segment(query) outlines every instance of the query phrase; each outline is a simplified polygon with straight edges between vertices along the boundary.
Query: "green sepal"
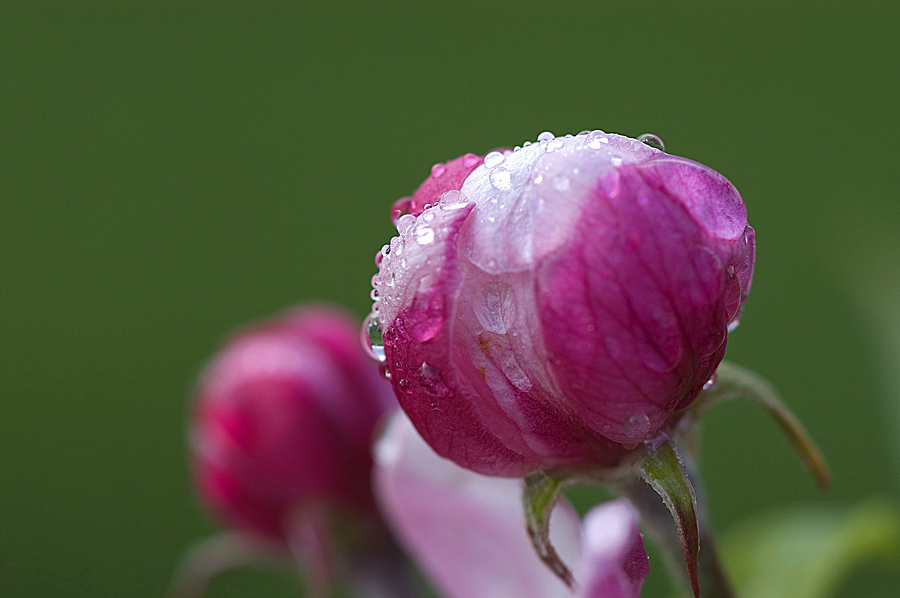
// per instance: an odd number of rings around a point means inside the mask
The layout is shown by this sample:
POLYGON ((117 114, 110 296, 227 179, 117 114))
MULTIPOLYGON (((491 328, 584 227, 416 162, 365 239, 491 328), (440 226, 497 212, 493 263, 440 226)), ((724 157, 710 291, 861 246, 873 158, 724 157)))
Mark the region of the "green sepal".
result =
POLYGON ((690 480, 674 446, 669 441, 664 443, 645 454, 638 464, 638 471, 642 477, 662 499, 672 516, 683 551, 691 588, 695 597, 699 597, 699 574, 698 570, 700 543, 700 535, 696 495, 690 480))
POLYGON ((524 479, 523 502, 527 532, 538 556, 568 587, 574 588, 574 578, 572 572, 561 559, 552 544, 549 535, 550 516, 559 499, 567 478, 561 475, 554 475, 540 470, 527 475, 524 479))
POLYGON ((722 362, 718 367, 714 384, 709 388, 703 391, 691 407, 691 415, 694 420, 698 420, 713 407, 724 401, 736 398, 744 398, 761 406, 776 422, 789 439, 800 457, 815 476, 820 486, 824 488, 829 487, 830 475, 823 455, 802 424, 788 408, 775 389, 769 382, 754 372, 727 362, 722 362))

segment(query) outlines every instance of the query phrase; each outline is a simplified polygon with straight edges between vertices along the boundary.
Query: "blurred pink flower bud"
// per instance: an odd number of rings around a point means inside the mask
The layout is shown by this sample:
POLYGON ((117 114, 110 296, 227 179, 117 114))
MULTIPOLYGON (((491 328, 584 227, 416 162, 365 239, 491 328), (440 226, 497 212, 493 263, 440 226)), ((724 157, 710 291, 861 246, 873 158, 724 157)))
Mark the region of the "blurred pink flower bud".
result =
POLYGON ((662 152, 655 137, 642 141, 596 131, 558 139, 547 133, 520 149, 491 152, 462 179, 455 160, 442 172, 439 166, 405 209, 394 209, 399 234, 383 250, 378 273, 373 279, 376 299, 368 330, 375 354, 383 359, 400 403, 426 441, 440 454, 480 473, 515 477, 540 469, 614 466, 640 443, 670 430, 712 376, 724 353, 727 331, 736 324, 751 284, 755 238, 739 193, 723 176, 703 165, 662 152))
POLYGON ((572 506, 562 499, 551 516, 550 531, 554 546, 564 560, 576 565, 576 591, 572 592, 537 556, 523 526, 522 481, 485 476, 468 471, 435 454, 418 435, 405 415, 398 412, 391 419, 375 451, 376 467, 374 476, 378 498, 385 516, 394 531, 445 598, 493 598, 499 596, 514 596, 518 598, 637 598, 649 569, 648 560, 636 522, 637 514, 626 500, 617 500, 602 505, 589 512, 582 527, 572 506))
POLYGON ((375 509, 370 484, 371 444, 377 422, 396 402, 389 387, 359 346, 357 325, 347 316, 330 308, 320 307, 295 311, 244 331, 232 338, 204 372, 196 393, 192 438, 195 480, 202 499, 227 525, 286 546, 296 518, 335 508, 374 517, 375 509))

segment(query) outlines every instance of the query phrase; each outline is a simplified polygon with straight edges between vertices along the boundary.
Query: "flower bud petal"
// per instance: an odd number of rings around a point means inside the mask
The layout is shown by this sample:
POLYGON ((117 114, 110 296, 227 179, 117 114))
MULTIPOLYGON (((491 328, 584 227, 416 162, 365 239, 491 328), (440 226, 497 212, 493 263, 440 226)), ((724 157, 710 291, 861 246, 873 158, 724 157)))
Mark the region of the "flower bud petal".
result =
POLYGON ((469 153, 443 164, 439 162, 432 167, 431 174, 419 187, 412 197, 402 198, 395 203, 392 212, 392 220, 396 223, 400 216, 407 214, 414 216, 420 215, 427 205, 437 205, 446 191, 459 190, 468 175, 476 168, 483 163, 483 157, 469 153))
POLYGON ((196 481, 200 495, 210 508, 229 525, 285 545, 285 527, 297 511, 333 504, 361 512, 372 512, 374 505, 369 484, 371 463, 370 444, 378 420, 394 403, 389 387, 361 350, 353 322, 342 313, 322 307, 294 312, 243 332, 230 341, 204 372, 197 389, 192 430, 192 448, 196 481))
POLYGON ((468 200, 449 210, 439 206, 406 216, 376 277, 387 366, 399 401, 427 442, 441 454, 484 474, 515 476, 539 469, 612 466, 640 443, 667 431, 695 398, 723 356, 728 328, 736 324, 752 278, 754 239, 740 195, 725 178, 702 165, 668 155, 636 140, 599 131, 561 139, 549 137, 515 151, 493 152, 466 177, 458 191, 468 200))

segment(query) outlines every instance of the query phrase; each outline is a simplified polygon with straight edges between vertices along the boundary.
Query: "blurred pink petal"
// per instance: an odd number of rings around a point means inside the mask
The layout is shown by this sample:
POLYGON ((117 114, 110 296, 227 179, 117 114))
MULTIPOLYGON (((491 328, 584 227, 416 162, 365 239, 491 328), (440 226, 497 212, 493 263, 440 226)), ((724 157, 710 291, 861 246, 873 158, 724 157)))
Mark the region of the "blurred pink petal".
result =
POLYGON ((196 391, 192 425, 192 454, 194 474, 200 497, 228 527, 266 539, 286 548, 289 540, 287 530, 301 516, 311 520, 322 519, 321 513, 332 508, 343 508, 377 520, 369 479, 371 468, 371 447, 377 422, 396 405, 389 386, 359 345, 356 323, 344 313, 323 305, 298 310, 247 329, 230 339, 202 375, 196 391))
MULTIPOLYGON (((391 420, 375 451, 375 490, 386 519, 399 537, 445 598, 562 598, 569 595, 568 589, 538 558, 525 531, 521 480, 486 477, 461 468, 450 461, 436 455, 419 436, 405 415, 398 412, 391 420)), ((571 506, 563 499, 554 512, 550 528, 552 541, 563 560, 569 563, 576 562, 579 540, 579 520, 571 506)))
POLYGON ((582 551, 575 573, 579 586, 576 598, 639 598, 643 582, 649 571, 648 557, 644 549, 641 535, 636 526, 637 515, 631 504, 624 500, 615 500, 596 507, 587 514, 584 521, 582 551))

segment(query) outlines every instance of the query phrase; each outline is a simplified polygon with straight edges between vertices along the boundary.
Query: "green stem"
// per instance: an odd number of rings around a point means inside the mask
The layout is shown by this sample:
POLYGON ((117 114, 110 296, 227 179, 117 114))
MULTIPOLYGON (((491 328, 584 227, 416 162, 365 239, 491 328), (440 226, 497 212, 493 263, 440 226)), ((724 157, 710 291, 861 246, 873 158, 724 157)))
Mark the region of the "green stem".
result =
POLYGON ((290 561, 283 552, 270 545, 260 543, 238 532, 223 532, 197 543, 185 554, 178 568, 167 593, 168 598, 201 598, 205 596, 212 581, 221 574, 232 569, 259 564, 289 568, 290 561))
POLYGON ((727 362, 722 362, 717 369, 715 383, 710 389, 703 391, 691 408, 691 414, 694 420, 698 420, 712 408, 724 401, 736 398, 743 398, 758 404, 772 417, 787 436, 801 458, 817 479, 820 486, 826 489, 831 481, 827 465, 823 455, 802 424, 786 405, 772 385, 755 372, 727 362))

